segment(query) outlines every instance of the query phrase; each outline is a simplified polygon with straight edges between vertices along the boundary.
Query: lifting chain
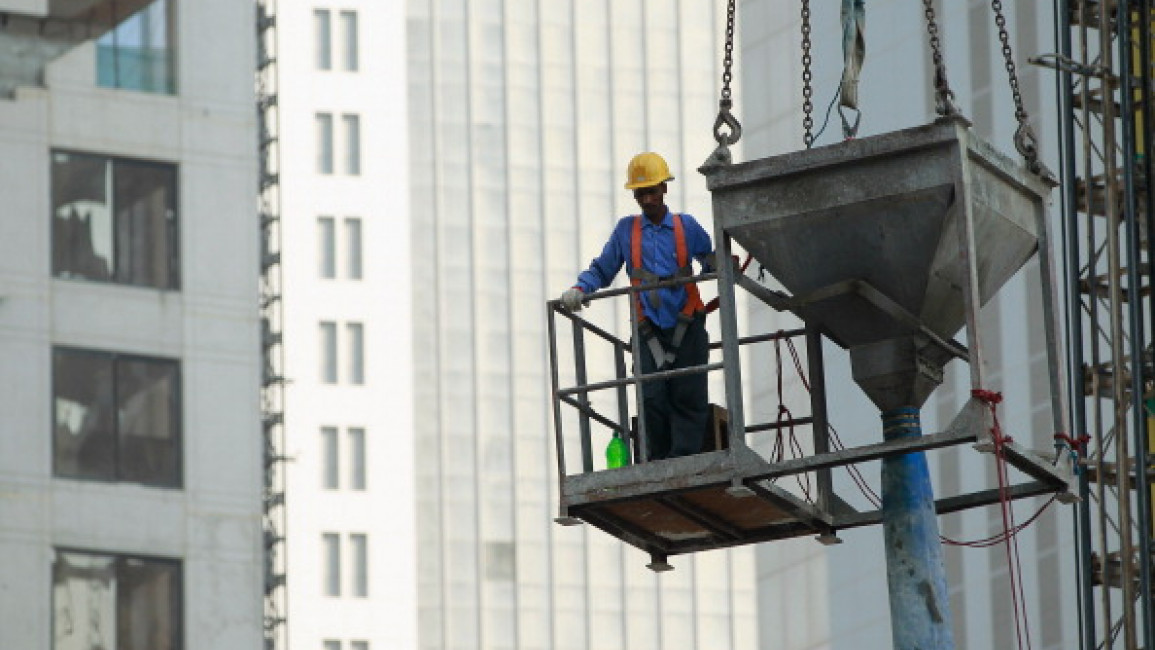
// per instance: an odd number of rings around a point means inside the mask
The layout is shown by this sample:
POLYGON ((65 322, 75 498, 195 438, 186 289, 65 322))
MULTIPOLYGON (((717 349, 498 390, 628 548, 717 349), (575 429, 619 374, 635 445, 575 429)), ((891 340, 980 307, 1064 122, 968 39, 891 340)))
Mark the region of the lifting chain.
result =
POLYGON ((935 12, 932 0, 924 0, 925 14, 932 53, 932 60, 935 67, 934 83, 935 87, 936 113, 941 116, 950 116, 960 114, 954 102, 954 94, 950 87, 942 54, 938 26, 935 19, 935 12))
POLYGON ((1014 136, 1015 149, 1024 157, 1031 172, 1042 175, 1050 174, 1038 159, 1038 141, 1024 106, 1006 25, 1006 20, 1003 14, 1001 0, 992 0, 991 5, 995 15, 995 23, 998 28, 1000 41, 1015 107, 1015 116, 1019 125, 1014 136))
POLYGON ((721 147, 736 144, 740 138, 742 129, 739 122, 732 114, 731 88, 734 40, 734 25, 736 5, 736 0, 728 0, 726 35, 723 63, 722 86, 719 104, 719 113, 714 124, 714 138, 721 147), (722 131, 723 125, 729 128, 729 134, 722 131))
POLYGON ((815 138, 812 134, 813 124, 812 80, 811 61, 811 17, 809 0, 802 0, 801 9, 802 62, 803 68, 802 76, 803 86, 803 111, 804 115, 803 122, 804 131, 803 138, 805 147, 810 149, 815 138))

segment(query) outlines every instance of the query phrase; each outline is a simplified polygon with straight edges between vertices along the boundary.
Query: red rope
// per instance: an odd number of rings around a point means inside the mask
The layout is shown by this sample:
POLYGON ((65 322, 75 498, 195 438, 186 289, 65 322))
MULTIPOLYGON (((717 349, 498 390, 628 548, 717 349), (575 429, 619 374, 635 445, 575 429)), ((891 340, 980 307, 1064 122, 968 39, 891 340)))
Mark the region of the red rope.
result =
MULTIPOLYGON (((720 297, 715 297, 704 305, 704 312, 708 314, 717 310, 720 304, 720 297)), ((747 254, 745 261, 738 267, 738 275, 744 275, 745 271, 752 260, 752 254, 747 254)), ((737 266, 738 256, 732 256, 733 263, 737 266)))
MULTIPOLYGON (((777 433, 775 445, 776 462, 780 462, 783 458, 785 450, 783 446, 788 446, 793 458, 801 458, 806 455, 796 437, 795 432, 792 413, 785 404, 783 380, 783 371, 781 345, 784 335, 784 331, 779 329, 779 336, 774 339, 777 374, 777 392, 779 404, 777 422, 777 433), (788 429, 788 437, 784 443, 783 433, 784 429, 788 429)), ((795 478, 808 503, 814 503, 810 490, 810 478, 808 474, 796 474, 795 478)), ((792 342, 787 338, 788 345, 792 348, 792 342)), ((804 378, 803 383, 810 389, 804 378)))
MULTIPOLYGON (((1055 500, 1054 495, 1030 517, 1020 524, 1015 524, 1008 483, 1005 456, 1002 447, 1013 439, 1003 434, 995 406, 1003 401, 1003 396, 999 392, 977 389, 971 395, 990 406, 994 425, 992 430, 995 440, 1000 493, 1000 506, 1003 514, 1004 528, 1003 532, 980 539, 967 541, 954 540, 940 535, 942 543, 953 546, 973 548, 987 548, 1001 543, 1008 545, 1008 570, 1011 577, 1013 602, 1015 607, 1016 628, 1021 649, 1024 637, 1029 648, 1031 644, 1022 584, 1016 575, 1021 575, 1021 563, 1018 552, 1017 535, 1035 522, 1055 500), (1014 545, 1013 555, 1009 549, 1012 541, 1014 545)), ((854 464, 844 466, 851 478, 865 498, 876 508, 881 507, 881 499, 854 464)), ((797 350, 792 339, 787 339, 787 346, 797 373, 805 388, 810 391, 811 387, 797 350)), ((834 448, 840 450, 846 448, 836 429, 828 423, 834 448)), ((1067 439, 1069 443, 1085 443, 1090 439, 1086 435, 1072 441, 1068 436, 1056 433, 1056 438, 1067 439)), ((1072 448, 1080 448, 1072 444, 1072 448)), ((780 360, 778 364, 781 373, 780 360)))
POLYGON ((990 430, 995 449, 996 463, 996 472, 998 480, 1000 508, 1002 516, 1003 528, 1002 535, 1008 563, 1008 572, 1015 615, 1016 638, 1020 650, 1024 647, 1031 649, 1031 641, 1023 587, 1021 577, 1021 564, 1017 536, 1012 530, 1017 533, 1010 494, 1005 453, 1005 445, 1013 439, 1003 434, 997 415, 997 405, 1002 402, 1002 393, 981 389, 975 389, 971 391, 973 397, 983 402, 990 408, 993 424, 990 430))
POLYGON ((1079 456, 1086 456, 1086 447, 1092 438, 1086 434, 1075 437, 1061 432, 1053 434, 1053 438, 1057 441, 1066 443, 1067 446, 1079 456))

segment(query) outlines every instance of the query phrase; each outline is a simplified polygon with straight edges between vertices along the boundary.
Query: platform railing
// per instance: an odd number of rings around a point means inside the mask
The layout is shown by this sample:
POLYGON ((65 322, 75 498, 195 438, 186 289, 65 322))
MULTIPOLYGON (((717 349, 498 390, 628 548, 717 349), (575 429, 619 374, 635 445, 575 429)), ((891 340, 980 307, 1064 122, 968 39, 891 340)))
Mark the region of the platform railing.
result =
MULTIPOLYGON (((630 372, 630 368, 639 368, 643 342, 633 302, 637 293, 661 288, 718 280, 718 273, 704 273, 697 276, 667 280, 638 287, 633 286, 604 290, 588 294, 582 301, 586 304, 601 300, 625 297, 632 303, 629 309, 631 338, 627 341, 585 318, 581 312, 571 312, 554 299, 547 302, 547 319, 555 442, 560 483, 567 476, 565 419, 563 404, 578 411, 578 431, 581 453, 581 473, 595 472, 592 424, 596 423, 621 436, 637 453, 631 464, 649 463, 643 383, 725 370, 725 361, 712 362, 683 368, 641 374, 630 372), (587 364, 590 337, 611 346, 614 365, 613 379, 590 382, 587 364), (558 318, 569 322, 572 333, 574 385, 561 386, 558 318), (595 408, 590 399, 591 392, 616 391, 616 412, 606 413, 595 408), (629 387, 634 387, 634 408, 630 409, 629 387), (636 430, 630 421, 636 414, 636 430)), ((743 429, 746 434, 794 426, 811 425, 814 431, 814 449, 820 453, 828 450, 825 395, 821 373, 821 346, 819 334, 803 329, 791 329, 737 338, 737 347, 800 337, 806 337, 808 374, 811 385, 811 413, 804 416, 747 425, 743 429)), ((824 498, 829 486, 829 469, 823 469, 819 478, 819 494, 824 498)), ((745 440, 731 436, 726 447, 745 446, 745 440)), ((711 352, 723 349, 723 341, 713 341, 709 345, 711 352)))

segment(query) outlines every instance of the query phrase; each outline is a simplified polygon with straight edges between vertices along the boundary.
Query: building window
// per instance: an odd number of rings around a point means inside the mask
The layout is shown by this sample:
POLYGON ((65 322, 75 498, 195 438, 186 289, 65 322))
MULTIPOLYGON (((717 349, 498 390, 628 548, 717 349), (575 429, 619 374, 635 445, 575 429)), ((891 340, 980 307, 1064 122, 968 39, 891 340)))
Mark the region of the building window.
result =
POLYGON ((179 487, 181 483, 180 460, 180 435, 179 366, 177 361, 57 347, 53 352, 54 475, 67 478, 129 482, 162 487, 179 487))
POLYGON ((351 548, 352 564, 352 596, 360 598, 368 597, 369 588, 368 571, 368 553, 367 536, 363 534, 350 534, 349 539, 351 548))
POLYGON ((156 0, 122 21, 116 13, 116 3, 112 4, 114 14, 111 18, 119 24, 96 41, 97 55, 97 84, 102 87, 168 94, 175 93, 174 18, 170 0, 156 0))
POLYGON ((365 383, 364 340, 364 328, 362 324, 358 323, 348 323, 346 327, 349 340, 350 358, 350 365, 349 380, 351 384, 357 385, 361 385, 365 383))
POLYGON ((341 641, 337 640, 324 640, 323 643, 323 650, 341 650, 341 641))
POLYGON ((338 427, 325 426, 320 428, 321 462, 321 482, 324 489, 335 490, 340 488, 342 482, 340 477, 346 469, 347 473, 346 483, 350 489, 361 491, 366 490, 366 468, 365 429, 360 427, 351 427, 346 430, 348 454, 347 458, 342 459, 338 427))
POLYGON ((339 489, 339 449, 338 430, 334 427, 321 427, 323 475, 322 484, 325 489, 339 489))
POLYGON ((317 172, 323 174, 332 174, 334 170, 334 153, 333 122, 332 115, 328 113, 316 113, 317 144, 317 172))
POLYGON ((339 534, 325 532, 322 536, 323 554, 323 588, 325 596, 337 597, 341 595, 340 581, 341 571, 340 544, 339 534))
POLYGON ((366 444, 364 428, 354 427, 347 430, 350 452, 350 487, 354 490, 364 491, 366 487, 366 444))
POLYGON ((177 170, 174 165, 89 154, 56 151, 51 164, 53 275, 61 278, 94 280, 165 289, 178 289, 177 200, 177 170))
POLYGON ((315 9, 314 14, 316 64, 317 70, 330 70, 332 66, 332 51, 330 17, 330 11, 323 9, 315 9))
POLYGON ((336 244, 335 221, 332 217, 318 217, 319 259, 319 274, 322 279, 332 279, 336 277, 336 244))
POLYGON ((337 384, 337 331, 336 322, 320 322, 321 352, 321 360, 320 369, 322 382, 328 384, 337 384))
POLYGON ((343 114, 342 119, 345 131, 345 159, 346 173, 350 175, 359 175, 361 171, 361 149, 360 144, 361 140, 360 117, 355 114, 343 114))
POLYGON ((366 641, 350 641, 350 650, 369 650, 369 643, 366 641))
POLYGON ((360 218, 351 217, 345 219, 347 267, 348 279, 362 279, 363 275, 362 240, 362 223, 360 218))
POLYGON ((180 650, 183 646, 181 608, 182 577, 180 564, 176 561, 62 550, 56 549, 52 567, 53 587, 53 650, 86 650, 93 648, 136 650, 180 650))
POLYGON ((345 70, 352 71, 357 71, 359 66, 358 47, 358 29, 357 14, 354 10, 340 11, 340 18, 343 44, 343 62, 345 70))

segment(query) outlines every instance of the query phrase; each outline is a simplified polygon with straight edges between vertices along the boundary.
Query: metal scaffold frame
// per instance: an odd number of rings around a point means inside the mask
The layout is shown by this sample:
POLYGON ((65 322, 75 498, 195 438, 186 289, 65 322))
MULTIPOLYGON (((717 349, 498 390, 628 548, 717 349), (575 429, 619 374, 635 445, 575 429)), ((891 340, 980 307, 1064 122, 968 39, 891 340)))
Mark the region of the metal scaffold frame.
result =
POLYGON ((1152 240, 1151 160, 1143 148, 1151 141, 1152 129, 1144 114, 1152 99, 1151 29, 1133 29, 1134 25, 1152 25, 1152 0, 1057 0, 1059 54, 1054 65, 1059 70, 1060 140, 1062 146, 1063 210, 1068 282, 1073 386, 1084 398, 1072 400, 1075 431, 1086 445, 1079 480, 1080 503, 1076 520, 1082 648, 1155 648, 1152 582, 1151 447, 1148 400, 1155 395, 1151 333, 1155 303, 1151 297, 1155 244, 1152 240))
POLYGON ((282 650, 287 647, 287 583, 285 472, 284 385, 280 195, 280 128, 278 104, 278 52, 276 0, 256 0, 257 55, 256 84, 259 149, 259 184, 258 207, 261 236, 260 277, 260 309, 262 362, 261 397, 263 448, 263 495, 264 610, 263 621, 264 650, 282 650))

